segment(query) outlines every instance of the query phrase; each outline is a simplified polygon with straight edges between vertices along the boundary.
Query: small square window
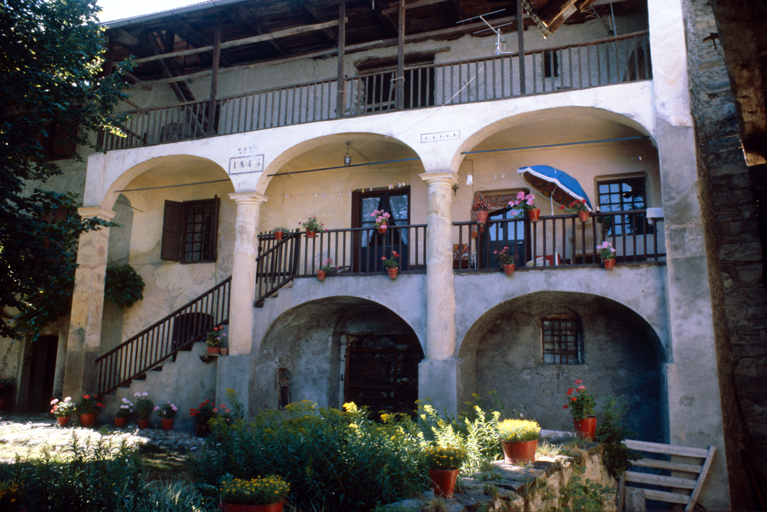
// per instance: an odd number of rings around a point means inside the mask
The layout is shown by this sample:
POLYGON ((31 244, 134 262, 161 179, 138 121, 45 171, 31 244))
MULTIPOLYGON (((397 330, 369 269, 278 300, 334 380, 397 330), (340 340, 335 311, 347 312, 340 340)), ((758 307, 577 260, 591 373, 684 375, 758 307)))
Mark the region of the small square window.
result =
POLYGON ((577 317, 551 317, 542 319, 542 336, 543 362, 551 364, 580 364, 584 363, 582 338, 577 317))

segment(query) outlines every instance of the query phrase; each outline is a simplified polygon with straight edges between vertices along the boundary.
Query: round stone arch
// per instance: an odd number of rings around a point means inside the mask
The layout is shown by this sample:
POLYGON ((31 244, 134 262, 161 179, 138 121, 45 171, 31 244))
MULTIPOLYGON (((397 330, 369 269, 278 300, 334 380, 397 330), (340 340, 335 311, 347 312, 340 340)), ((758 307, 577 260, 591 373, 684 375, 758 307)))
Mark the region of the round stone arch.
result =
MULTIPOLYGON (((153 172, 168 181, 189 181, 222 181, 229 180, 229 175, 218 163, 210 159, 198 156, 185 154, 176 154, 157 157, 143 161, 123 171, 117 176, 111 178, 111 182, 102 197, 98 197, 98 202, 102 208, 111 209, 120 193, 130 192, 132 182, 146 173, 153 172)), ((146 204, 138 197, 131 202, 137 201, 139 205, 146 204)), ((89 182, 97 178, 89 172, 88 177, 89 182)), ((85 189, 90 189, 88 182, 85 189)), ((107 175, 102 178, 110 179, 107 175)))
POLYGON ((258 348, 254 373, 256 404, 257 409, 275 409, 283 407, 289 402, 309 400, 322 406, 339 407, 346 401, 354 401, 360 405, 367 405, 374 411, 394 409, 399 412, 409 412, 414 409, 418 391, 418 363, 425 357, 421 341, 407 321, 390 309, 374 301, 348 296, 334 296, 305 302, 284 312, 272 321, 258 348), (392 384, 392 390, 377 389, 392 384))
MULTIPOLYGON (((603 123, 623 127, 619 129, 629 134, 649 137, 652 144, 656 146, 652 133, 651 128, 625 115, 601 108, 573 106, 556 107, 542 110, 534 110, 534 105, 531 105, 531 110, 490 122, 485 126, 468 135, 462 142, 453 157, 450 168, 457 169, 461 163, 469 155, 461 154, 466 151, 471 151, 488 139, 497 134, 515 127, 528 126, 534 123, 561 123, 566 119, 580 120, 595 124, 603 123)), ((572 130, 563 128, 563 132, 572 138, 572 130)), ((554 141, 541 141, 539 145, 545 145, 555 143, 554 141)))
MULTIPOLYGON (((257 192, 265 194, 270 183, 276 174, 288 165, 295 167, 305 165, 312 169, 330 167, 336 167, 343 168, 343 158, 346 153, 346 142, 350 143, 349 149, 353 166, 360 163, 399 160, 409 158, 420 158, 420 154, 412 146, 401 140, 386 134, 371 131, 351 132, 345 131, 340 133, 311 137, 285 149, 272 160, 266 164, 264 171, 259 177, 256 187, 257 192)), ((296 133, 297 137, 291 140, 301 139, 296 133)), ((285 171, 298 170, 286 168, 285 171)))
POLYGON ((571 431, 573 427, 570 413, 562 408, 567 401, 566 391, 580 378, 597 399, 597 413, 610 397, 617 397, 626 407, 625 425, 637 433, 636 439, 663 442, 668 439, 667 393, 665 379, 665 352, 657 333, 639 314, 622 304, 602 296, 582 293, 540 291, 516 297, 492 307, 474 323, 465 336, 460 351, 460 362, 464 385, 464 402, 475 392, 482 398, 494 392, 509 416, 520 413, 539 422, 543 428, 571 431), (556 356, 544 355, 543 331, 556 333, 557 329, 567 332, 574 329, 581 348, 578 355, 568 363, 557 360, 556 356), (544 328, 544 322, 552 322, 544 328))

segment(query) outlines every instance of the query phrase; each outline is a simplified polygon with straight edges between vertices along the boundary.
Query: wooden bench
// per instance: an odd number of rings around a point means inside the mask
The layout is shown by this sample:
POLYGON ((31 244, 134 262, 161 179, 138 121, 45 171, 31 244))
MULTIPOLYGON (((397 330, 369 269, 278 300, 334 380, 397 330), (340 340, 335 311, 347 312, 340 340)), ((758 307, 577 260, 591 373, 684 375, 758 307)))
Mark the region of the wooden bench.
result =
POLYGON ((713 445, 706 449, 629 440, 625 440, 626 446, 638 452, 662 454, 690 459, 684 462, 675 460, 670 461, 647 458, 633 461, 632 467, 622 475, 619 484, 619 497, 618 510, 647 510, 643 502, 648 499, 676 504, 685 505, 685 510, 692 510, 700 493, 706 476, 710 468, 716 450, 713 445), (635 467, 643 467, 671 471, 674 476, 667 476, 631 471, 635 467), (636 487, 631 484, 645 484, 670 489, 665 491, 636 487))

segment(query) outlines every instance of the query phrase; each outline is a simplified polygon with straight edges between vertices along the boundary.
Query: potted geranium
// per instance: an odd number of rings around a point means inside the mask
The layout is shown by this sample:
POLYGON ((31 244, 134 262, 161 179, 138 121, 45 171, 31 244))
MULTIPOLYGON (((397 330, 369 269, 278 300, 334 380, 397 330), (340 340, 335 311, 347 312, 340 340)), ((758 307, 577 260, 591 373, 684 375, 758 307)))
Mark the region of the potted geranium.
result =
POLYGON ((612 270, 615 265, 615 260, 616 252, 609 241, 602 241, 604 242, 596 247, 598 252, 606 270, 612 270))
POLYGON ((438 445, 427 448, 424 453, 433 489, 435 496, 452 497, 457 477, 461 466, 467 454, 465 449, 455 446, 440 446, 438 445))
POLYGON ((596 429, 596 417, 594 414, 596 403, 593 395, 588 392, 581 379, 574 381, 577 387, 568 389, 567 393, 568 401, 563 407, 569 410, 574 421, 574 425, 576 432, 580 437, 593 440, 596 429))
POLYGON ((103 407, 103 403, 101 403, 100 398, 96 395, 82 395, 81 399, 77 404, 76 411, 79 416, 81 427, 92 427, 95 423, 98 410, 103 407))
POLYGON ((337 272, 337 267, 333 263, 333 259, 327 259, 323 264, 320 269, 317 273, 317 277, 319 281, 324 281, 325 277, 333 274, 337 272))
POLYGON ((67 425, 71 415, 75 413, 77 409, 77 405, 71 401, 71 397, 65 397, 62 401, 55 398, 51 402, 52 408, 50 412, 57 418, 58 425, 63 427, 67 425))
POLYGON ((209 420, 217 416, 217 409, 214 403, 207 399, 199 405, 198 408, 194 408, 190 409, 189 414, 194 420, 196 424, 195 433, 200 437, 206 437, 210 434, 209 420))
POLYGON ((480 195, 478 195, 472 207, 472 211, 474 212, 474 216, 477 224, 485 224, 487 220, 489 214, 490 206, 487 200, 486 200, 480 195))
POLYGON ((517 258, 517 254, 511 254, 508 245, 501 250, 502 251, 495 250, 494 253, 497 259, 498 265, 502 267, 507 276, 512 275, 515 269, 515 263, 517 258))
POLYGON ((381 258, 391 280, 395 280, 398 274, 398 270, 399 260, 398 262, 399 255, 396 251, 392 251, 392 257, 388 259, 384 256, 381 258))
POLYGON ((319 232, 319 233, 324 232, 324 224, 317 220, 316 216, 312 216, 306 221, 301 224, 306 230, 306 234, 307 238, 314 238, 316 233, 319 232))
POLYGON ((563 205, 559 208, 567 213, 577 213, 582 223, 587 222, 590 216, 590 211, 588 207, 585 198, 581 200, 576 200, 572 202, 566 207, 563 205))
POLYGON ((138 417, 137 424, 141 430, 147 428, 149 423, 149 419, 154 409, 154 404, 152 400, 148 398, 148 392, 137 392, 133 395, 138 398, 135 405, 135 411, 138 417))
POLYGON ((122 403, 118 409, 115 416, 115 427, 121 428, 126 426, 128 419, 132 416, 134 404, 128 399, 124 397, 122 399, 122 403))
POLYGON ((160 406, 155 406, 154 411, 160 416, 162 425, 162 429, 167 431, 172 430, 174 423, 174 419, 176 414, 178 410, 177 406, 169 401, 167 403, 160 406))
POLYGON ((519 191, 515 199, 508 203, 511 208, 515 210, 511 215, 516 216, 522 212, 527 212, 527 215, 530 221, 535 222, 539 220, 540 213, 540 209, 534 204, 535 196, 531 194, 527 194, 523 191, 519 191))
POLYGON ((220 348, 223 346, 226 335, 223 331, 225 327, 221 326, 213 327, 209 332, 207 332, 204 338, 207 346, 207 352, 210 354, 220 354, 220 348))
POLYGON ((375 210, 369 215, 372 217, 376 217, 376 223, 375 225, 378 230, 378 232, 382 234, 386 232, 388 226, 388 222, 391 216, 390 214, 382 210, 375 210))
POLYGON ((283 504, 290 490, 290 485, 279 476, 269 475, 248 480, 233 478, 226 479, 222 483, 220 489, 223 512, 282 512, 283 504))
POLYGON ((289 231, 288 228, 281 227, 277 227, 272 230, 272 231, 275 236, 275 239, 279 240, 283 239, 284 233, 289 231))
POLYGON ((538 423, 534 421, 521 419, 508 419, 500 422, 498 425, 499 436, 504 454, 505 462, 509 464, 522 464, 535 461, 535 454, 540 434, 540 427, 538 423))

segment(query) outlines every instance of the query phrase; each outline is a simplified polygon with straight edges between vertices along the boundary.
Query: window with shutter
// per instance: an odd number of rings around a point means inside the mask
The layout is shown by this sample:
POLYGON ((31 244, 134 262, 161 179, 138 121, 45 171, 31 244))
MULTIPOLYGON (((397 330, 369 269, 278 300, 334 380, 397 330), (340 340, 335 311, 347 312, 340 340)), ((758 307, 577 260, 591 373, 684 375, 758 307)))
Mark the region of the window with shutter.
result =
POLYGON ((208 200, 181 202, 165 201, 162 244, 161 249, 161 259, 186 263, 211 262, 216 261, 217 255, 217 241, 219 198, 215 198, 208 200))

